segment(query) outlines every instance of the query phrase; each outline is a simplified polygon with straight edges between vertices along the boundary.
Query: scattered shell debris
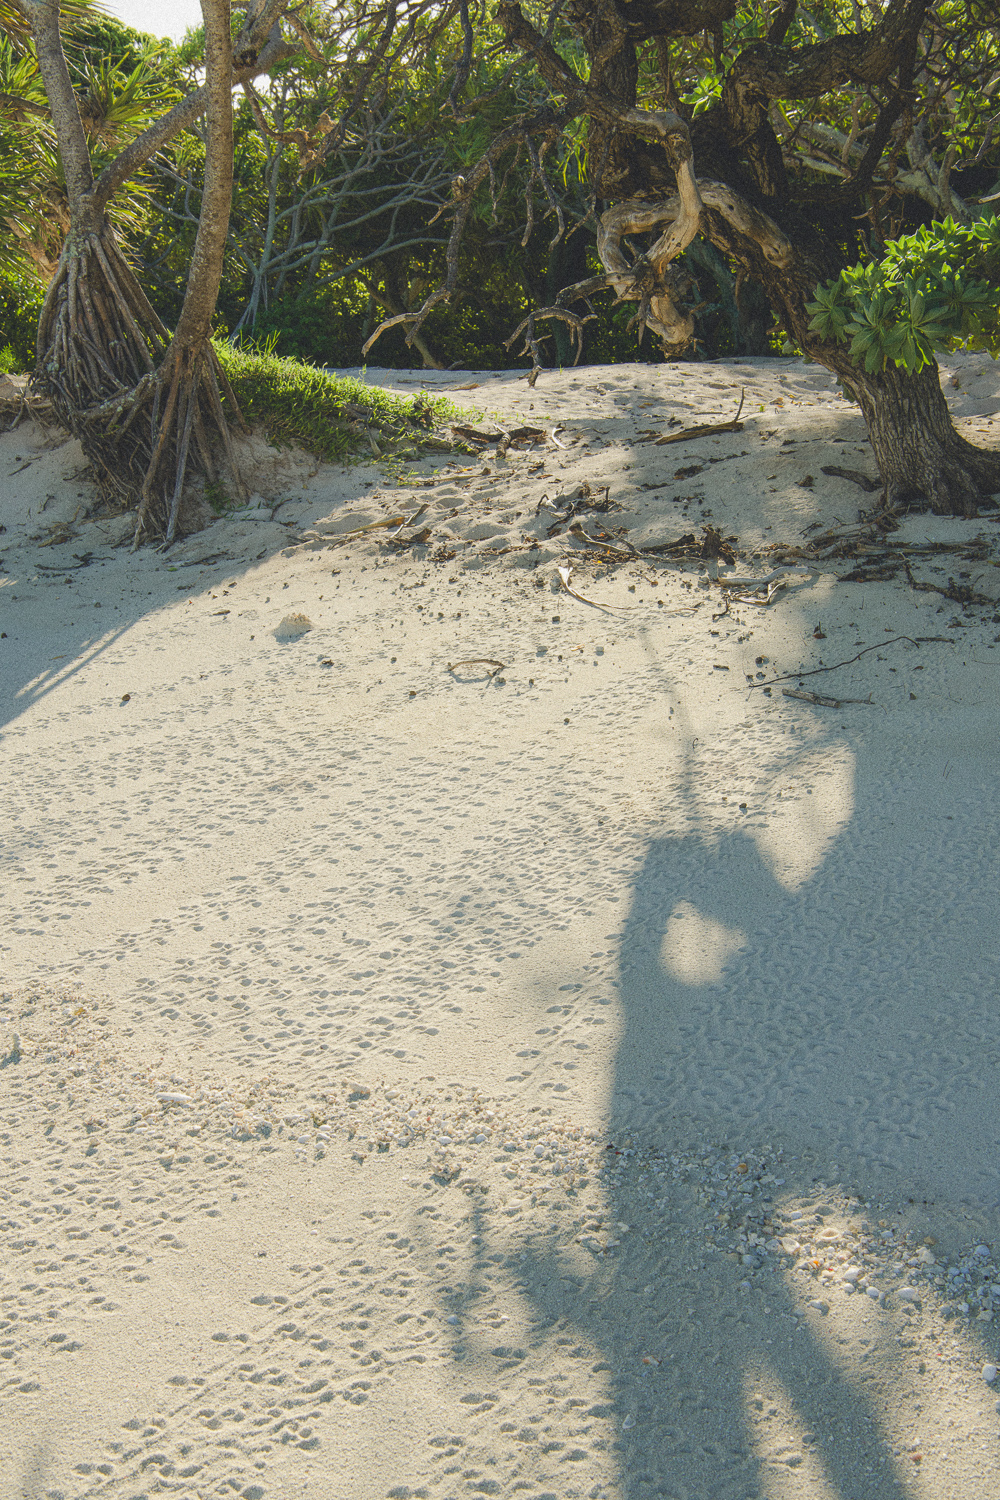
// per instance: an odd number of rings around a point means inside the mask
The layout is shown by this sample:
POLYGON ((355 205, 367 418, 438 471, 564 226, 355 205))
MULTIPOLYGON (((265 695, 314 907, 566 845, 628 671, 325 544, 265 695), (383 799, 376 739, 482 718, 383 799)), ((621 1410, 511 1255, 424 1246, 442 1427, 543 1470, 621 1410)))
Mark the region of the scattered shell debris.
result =
POLYGON ((116 1067, 98 1009, 72 997, 41 1011, 34 1036, 25 1026, 19 1039, 24 1065, 39 1057, 66 1068, 68 1084, 86 1074, 92 1112, 99 1114, 105 1133, 119 1127, 151 1151, 180 1151, 174 1117, 184 1115, 185 1143, 215 1138, 244 1143, 286 1144, 297 1163, 317 1170, 334 1149, 347 1152, 360 1169, 373 1156, 405 1151, 413 1162, 411 1178, 492 1194, 491 1203, 524 1215, 524 1234, 530 1235, 531 1213, 557 1194, 600 1193, 611 1209, 582 1216, 570 1240, 599 1261, 613 1256, 631 1232, 654 1237, 681 1197, 697 1208, 703 1252, 727 1255, 744 1289, 779 1275, 800 1289, 805 1306, 824 1293, 849 1297, 860 1292, 886 1308, 976 1323, 988 1337, 995 1335, 994 1316, 1000 1301, 1000 1270, 993 1247, 981 1242, 944 1260, 935 1253, 935 1241, 906 1227, 902 1205, 863 1203, 838 1186, 815 1180, 808 1202, 784 1192, 799 1163, 774 1146, 735 1150, 725 1143, 696 1141, 684 1149, 662 1149, 631 1137, 613 1140, 546 1105, 532 1110, 473 1088, 341 1078, 308 1093, 270 1073, 251 1079, 116 1067))
MULTIPOLYGON (((191 1094, 188 1108, 201 1111, 200 1131, 221 1131, 244 1143, 273 1135, 286 1138, 298 1162, 319 1164, 334 1149, 346 1150, 360 1167, 373 1155, 406 1151, 414 1156, 414 1168, 440 1185, 494 1193, 494 1205, 516 1212, 541 1208, 554 1192, 576 1196, 583 1188, 600 1188, 631 1223, 608 1213, 586 1216, 571 1240, 599 1261, 612 1257, 630 1232, 653 1236, 679 1195, 700 1205, 704 1250, 731 1257, 735 1275, 746 1289, 777 1274, 799 1289, 804 1306, 829 1308, 816 1294, 865 1295, 882 1306, 990 1324, 1000 1303, 1000 1272, 991 1247, 980 1244, 944 1262, 904 1224, 901 1209, 853 1200, 838 1187, 818 1182, 809 1204, 789 1200, 782 1190, 796 1163, 777 1148, 735 1152, 725 1145, 699 1142, 682 1151, 659 1149, 631 1138, 611 1142, 598 1131, 551 1112, 524 1113, 513 1103, 454 1085, 419 1088, 341 1081, 296 1105, 290 1091, 269 1079, 237 1089, 220 1080, 191 1094)), ((180 1099, 151 1076, 147 1081, 159 1101, 180 1099)), ((147 1114, 143 1126, 152 1147, 159 1129, 147 1114)))

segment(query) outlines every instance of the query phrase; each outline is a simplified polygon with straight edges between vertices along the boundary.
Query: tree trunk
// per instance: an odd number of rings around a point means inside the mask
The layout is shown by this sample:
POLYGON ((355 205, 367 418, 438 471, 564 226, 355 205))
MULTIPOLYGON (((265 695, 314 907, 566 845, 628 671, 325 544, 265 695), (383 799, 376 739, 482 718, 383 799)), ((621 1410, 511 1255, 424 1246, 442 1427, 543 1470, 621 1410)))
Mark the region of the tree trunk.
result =
POLYGON ((758 275, 787 332, 807 356, 833 372, 861 407, 884 489, 882 503, 885 508, 975 517, 981 509, 995 509, 994 495, 1000 495, 1000 453, 979 449, 956 432, 941 388, 939 369, 935 361, 914 376, 890 363, 871 374, 853 360, 846 345, 821 342, 810 329, 807 306, 818 283, 831 278, 831 269, 810 237, 792 230, 796 262, 780 275, 760 257, 753 256, 752 271, 758 275))
POLYGON ((979 449, 956 433, 941 387, 938 366, 933 363, 914 376, 892 365, 871 375, 846 358, 836 360, 836 372, 862 409, 884 489, 882 504, 889 510, 930 510, 935 513, 975 517, 981 508, 994 508, 1000 495, 1000 454, 979 449))
POLYGON ((882 503, 887 509, 930 510, 934 513, 973 517, 982 509, 995 509, 994 495, 1000 495, 1000 454, 980 449, 956 433, 940 384, 940 374, 936 361, 913 376, 892 364, 870 373, 852 359, 847 345, 823 342, 809 328, 810 316, 806 309, 819 283, 832 279, 839 269, 811 228, 785 218, 784 222, 795 256, 785 269, 772 265, 756 246, 737 234, 715 213, 706 214, 706 230, 717 247, 743 262, 750 276, 759 280, 784 329, 809 358, 829 369, 861 407, 884 489, 882 503))
MULTIPOLYGON (((60 421, 79 439, 101 488, 127 508, 139 501, 136 535, 176 536, 186 479, 193 474, 215 479, 220 448, 237 491, 241 486, 221 394, 224 390, 238 426, 243 420, 208 339, 221 277, 231 204, 233 159, 232 119, 233 55, 230 0, 201 0, 206 36, 206 83, 123 152, 95 184, 88 146, 60 40, 58 0, 21 0, 31 24, 64 167, 71 222, 59 265, 44 301, 37 337, 37 380, 48 389, 60 421), (173 339, 150 305, 107 222, 105 208, 111 193, 161 145, 204 112, 207 119, 207 146, 203 204, 182 313, 173 339)), ((279 41, 240 63, 236 82, 265 71, 287 51, 279 41)))
POLYGON ((182 310, 167 354, 156 376, 154 411, 155 444, 143 482, 136 531, 137 542, 152 523, 165 526, 165 541, 172 542, 177 530, 183 488, 192 452, 192 434, 202 462, 196 467, 212 478, 214 470, 210 446, 206 439, 206 422, 216 425, 228 441, 228 428, 222 411, 217 381, 219 366, 208 339, 217 299, 230 220, 233 178, 232 49, 229 0, 201 0, 205 29, 206 86, 207 90, 205 175, 199 224, 182 310), (160 403, 165 393, 166 401, 160 417, 160 403))

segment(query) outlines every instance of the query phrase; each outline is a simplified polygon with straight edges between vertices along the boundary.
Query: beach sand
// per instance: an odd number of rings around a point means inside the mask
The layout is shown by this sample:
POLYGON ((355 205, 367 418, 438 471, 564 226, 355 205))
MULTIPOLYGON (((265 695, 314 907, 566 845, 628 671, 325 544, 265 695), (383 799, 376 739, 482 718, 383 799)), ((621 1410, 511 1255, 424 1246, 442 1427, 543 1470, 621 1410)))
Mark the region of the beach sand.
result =
MULTIPOLYGON (((538 427, 529 446, 334 470, 261 446, 252 500, 166 551, 130 551, 128 517, 86 518, 95 500, 76 444, 26 423, 0 439, 0 691, 3 709, 1 984, 0 1494, 20 1499, 244 1496, 244 1500, 505 1496, 541 1500, 941 1500, 990 1494, 1000 1465, 1000 1339, 1000 1087, 997 726, 1000 664, 1000 525, 913 515, 882 543, 857 522, 876 497, 824 467, 875 472, 861 417, 823 370, 795 359, 588 368, 541 375, 365 371, 372 384, 446 392, 481 432, 538 427), (655 438, 734 417, 742 395, 741 430, 662 445, 655 438), (709 525, 731 539, 732 559, 696 555, 709 525), (829 533, 859 537, 851 557, 808 545, 829 533), (690 534, 686 555, 650 552, 690 534)), ((951 356, 941 374, 961 431, 988 445, 1000 438, 1000 370, 985 356, 951 356)))

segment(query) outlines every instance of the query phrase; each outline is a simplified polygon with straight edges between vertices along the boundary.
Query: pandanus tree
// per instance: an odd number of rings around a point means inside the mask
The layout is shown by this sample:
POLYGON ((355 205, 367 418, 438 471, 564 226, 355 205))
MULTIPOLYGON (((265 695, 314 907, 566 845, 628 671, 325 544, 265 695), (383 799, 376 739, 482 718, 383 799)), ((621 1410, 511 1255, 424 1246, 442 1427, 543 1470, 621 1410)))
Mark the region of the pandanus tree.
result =
MULTIPOLYGON (((605 287, 636 303, 639 332, 650 328, 670 355, 689 347, 695 324, 681 255, 700 235, 733 267, 738 287, 746 278, 761 285, 790 341, 836 375, 864 413, 889 509, 907 505, 972 516, 1000 490, 1000 455, 978 449, 955 431, 943 394, 934 352, 963 336, 985 337, 996 322, 1000 237, 995 221, 977 221, 954 187, 956 172, 973 160, 995 160, 997 116, 991 115, 989 66, 1000 71, 1000 25, 993 0, 867 0, 867 8, 834 0, 804 10, 793 0, 772 7, 738 0, 568 0, 537 15, 514 0, 499 0, 494 14, 515 64, 532 65, 550 92, 546 106, 510 122, 471 171, 454 184, 447 280, 405 319, 410 335, 457 284, 461 241, 475 195, 494 182, 502 157, 520 149, 555 215, 543 155, 561 135, 586 125, 592 216, 602 273, 562 291, 552 307, 536 310, 520 329, 537 360, 540 321, 560 318, 581 342, 592 294, 605 287), (927 235, 884 248, 886 215, 908 197, 943 220, 927 235), (872 232, 867 246, 858 231, 866 219, 872 232), (869 263, 849 271, 864 250, 869 263)), ((475 29, 464 13, 468 44, 475 29)))
POLYGON ((83 2, 59 5, 58 0, 2 0, 0 24, 17 47, 32 47, 44 88, 58 160, 66 224, 59 262, 48 288, 38 327, 36 379, 51 397, 57 416, 79 439, 102 487, 139 506, 136 535, 176 532, 186 477, 192 472, 211 477, 233 456, 229 428, 221 401, 225 381, 208 339, 220 276, 232 195, 232 86, 268 72, 289 50, 276 27, 287 3, 252 3, 234 44, 229 0, 202 0, 205 35, 205 83, 167 108, 109 160, 107 150, 95 151, 85 99, 70 77, 63 26, 88 8, 83 2), (202 115, 207 135, 204 204, 181 315, 172 334, 159 320, 122 248, 114 226, 113 204, 157 152, 202 115))
POLYGON ((229 220, 232 184, 232 92, 234 84, 268 71, 286 52, 277 24, 285 3, 252 3, 234 45, 229 0, 202 0, 205 35, 205 82, 165 112, 97 173, 66 59, 58 0, 11 0, 35 49, 55 132, 65 186, 69 225, 59 263, 46 295, 37 335, 37 376, 50 395, 61 422, 78 437, 102 485, 131 502, 138 496, 137 538, 148 532, 175 534, 188 471, 213 477, 232 449, 222 399, 225 380, 209 341, 229 220), (121 247, 108 214, 112 199, 178 132, 204 114, 207 140, 203 207, 181 315, 172 334, 162 325, 121 247))
POLYGON ((316 0, 315 6, 282 0, 201 0, 204 34, 204 79, 97 170, 77 92, 67 64, 62 24, 89 9, 85 0, 0 0, 0 27, 17 45, 34 47, 59 156, 68 225, 57 269, 47 292, 38 328, 36 380, 48 391, 60 421, 78 437, 102 487, 138 507, 136 537, 176 534, 186 486, 191 478, 223 475, 240 486, 228 421, 242 421, 209 338, 223 267, 231 214, 234 169, 233 90, 240 85, 254 98, 252 85, 302 50, 323 64, 307 24, 314 9, 330 15, 342 38, 330 118, 324 117, 302 146, 308 158, 325 159, 340 150, 351 123, 382 102, 393 71, 437 46, 463 0, 316 0), (183 304, 173 331, 165 327, 152 306, 114 228, 110 208, 155 156, 199 120, 205 144, 197 230, 183 304))

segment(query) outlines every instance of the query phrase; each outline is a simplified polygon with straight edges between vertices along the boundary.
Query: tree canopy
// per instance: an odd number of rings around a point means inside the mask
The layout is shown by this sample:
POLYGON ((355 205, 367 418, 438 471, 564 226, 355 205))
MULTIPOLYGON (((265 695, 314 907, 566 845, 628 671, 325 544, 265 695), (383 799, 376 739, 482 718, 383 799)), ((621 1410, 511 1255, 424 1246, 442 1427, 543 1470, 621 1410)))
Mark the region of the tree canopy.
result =
POLYGON ((211 474, 236 414, 207 341, 210 331, 275 338, 288 351, 346 363, 377 347, 398 361, 408 343, 427 364, 529 362, 532 378, 552 360, 646 357, 656 359, 799 350, 829 366, 863 407, 891 505, 919 503, 971 513, 1000 487, 997 462, 954 434, 936 381, 935 352, 959 344, 996 348, 999 239, 992 204, 1000 199, 1000 20, 989 0, 775 0, 560 0, 548 5, 495 0, 475 12, 465 0, 203 1, 204 25, 173 49, 97 15, 85 1, 0 0, 0 132, 8 163, 0 178, 0 216, 9 231, 0 259, 0 320, 23 345, 24 286, 48 282, 37 337, 37 371, 98 467, 141 501, 143 523, 173 530, 186 473, 211 474))

